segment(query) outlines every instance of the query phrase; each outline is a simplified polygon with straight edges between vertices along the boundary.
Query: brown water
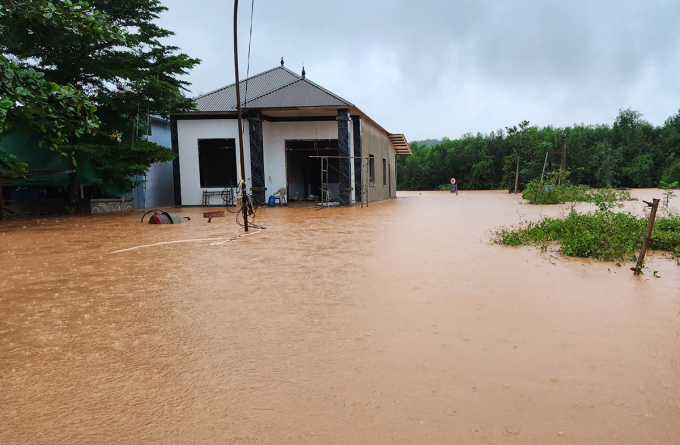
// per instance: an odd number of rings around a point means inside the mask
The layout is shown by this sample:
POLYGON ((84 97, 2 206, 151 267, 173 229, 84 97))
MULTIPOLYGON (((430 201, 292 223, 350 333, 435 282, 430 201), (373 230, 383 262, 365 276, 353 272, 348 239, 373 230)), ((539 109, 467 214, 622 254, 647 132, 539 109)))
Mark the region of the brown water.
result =
MULTIPOLYGON (((633 277, 628 266, 556 257, 533 249, 490 245, 488 230, 544 214, 559 214, 564 206, 541 207, 522 205, 517 197, 501 192, 462 192, 457 196, 444 192, 411 193, 362 209, 263 209, 256 220, 268 229, 232 242, 220 242, 237 234, 233 219, 203 220, 200 209, 181 210, 194 219, 185 225, 153 226, 139 223, 139 215, 56 218, 0 223, 0 444, 163 443, 297 443, 680 444, 680 267, 657 254, 647 264, 662 277, 633 277), (115 250, 164 241, 213 238, 217 240, 159 245, 111 254, 115 250)), ((644 199, 661 194, 656 190, 635 191, 644 199)))

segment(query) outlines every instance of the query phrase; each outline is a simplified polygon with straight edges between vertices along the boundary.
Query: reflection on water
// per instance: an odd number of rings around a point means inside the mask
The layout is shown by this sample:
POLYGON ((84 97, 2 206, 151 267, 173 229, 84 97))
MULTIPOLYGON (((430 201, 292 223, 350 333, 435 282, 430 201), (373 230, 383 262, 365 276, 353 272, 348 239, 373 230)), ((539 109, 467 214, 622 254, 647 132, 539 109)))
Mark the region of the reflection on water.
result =
MULTIPOLYGON (((488 229, 562 211, 563 206, 537 207, 520 204, 517 197, 501 192, 409 192, 394 200, 359 209, 263 209, 256 220, 268 230, 230 242, 213 242, 238 235, 233 218, 203 220, 200 209, 182 209, 192 220, 189 224, 160 226, 139 224, 139 214, 45 219, 0 224, 0 443, 533 443, 674 443, 680 434, 680 368, 676 359, 680 354, 680 268, 657 255, 649 262, 662 278, 633 277, 626 266, 561 258, 529 248, 509 248, 489 244, 488 229), (110 254, 133 246, 192 239, 209 240, 167 244, 110 254)), ((655 191, 636 191, 637 197, 651 198, 655 191)))

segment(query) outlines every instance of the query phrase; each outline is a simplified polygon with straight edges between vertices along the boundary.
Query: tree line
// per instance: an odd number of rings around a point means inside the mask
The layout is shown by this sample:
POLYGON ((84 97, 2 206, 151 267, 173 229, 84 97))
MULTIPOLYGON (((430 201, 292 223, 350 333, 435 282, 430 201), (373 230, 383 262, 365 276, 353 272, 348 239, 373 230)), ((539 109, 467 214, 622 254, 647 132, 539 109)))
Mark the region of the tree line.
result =
MULTIPOLYGON (((173 151, 152 143, 139 141, 140 136, 148 133, 149 115, 166 116, 170 113, 191 110, 195 105, 192 99, 185 97, 187 82, 180 78, 201 61, 183 53, 176 47, 164 44, 163 39, 174 33, 157 25, 157 20, 167 8, 158 0, 3 0, 0 6, 0 134, 27 129, 41 139, 41 143, 70 160, 74 170, 78 160, 86 160, 94 164, 104 180, 124 190, 132 189, 131 176, 145 174, 152 163, 174 159, 173 151)), ((0 176, 16 176, 31 168, 4 152, 0 146, 0 176)), ((76 174, 71 172, 69 189, 72 201, 77 199, 76 174)))
MULTIPOLYGON (((520 166, 519 183, 520 190, 530 181, 541 177, 547 151, 560 151, 562 138, 566 136, 567 162, 571 183, 599 187, 629 187, 634 188, 657 187, 661 181, 672 183, 680 180, 680 112, 668 118, 662 126, 655 126, 644 120, 640 112, 629 108, 620 110, 612 125, 576 125, 568 127, 543 127, 531 126, 528 121, 486 134, 466 134, 457 139, 444 138, 439 144, 429 146, 418 142, 411 143, 412 156, 398 158, 397 186, 399 190, 433 190, 448 184, 451 177, 456 177, 461 189, 509 189, 514 187, 518 157, 520 166)), ((548 154, 546 171, 558 170, 560 166, 560 154, 548 154)))

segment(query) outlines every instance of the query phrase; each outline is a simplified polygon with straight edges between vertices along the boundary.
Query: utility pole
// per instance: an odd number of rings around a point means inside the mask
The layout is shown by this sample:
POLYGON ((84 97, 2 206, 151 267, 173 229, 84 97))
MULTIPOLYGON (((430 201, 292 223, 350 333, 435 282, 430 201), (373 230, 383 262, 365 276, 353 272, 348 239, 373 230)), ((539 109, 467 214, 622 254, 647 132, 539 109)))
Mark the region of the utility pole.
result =
POLYGON ((547 163, 548 155, 548 153, 550 152, 546 151, 546 154, 542 171, 541 180, 542 182, 544 178, 544 175, 547 163))
POLYGON ((566 135, 563 135, 562 140, 561 162, 560 167, 560 185, 561 183, 562 176, 564 173, 566 177, 566 139, 567 141, 566 135))
MULTIPOLYGON (((562 147, 560 151, 553 150, 546 152, 546 163, 547 161, 547 153, 556 154, 561 154, 560 173, 558 179, 558 184, 562 185, 561 184, 562 176, 563 172, 566 172, 566 148, 567 136, 563 134, 561 142, 562 147)), ((544 167, 545 169, 545 162, 544 167)))
POLYGON ((514 189, 514 193, 517 194, 518 192, 518 183, 520 168, 520 157, 518 154, 517 158, 516 173, 514 189))
POLYGON ((566 145, 567 139, 566 135, 562 135, 562 140, 561 165, 561 169, 562 171, 566 171, 566 145))
POLYGON ((240 157, 241 181, 241 189, 242 209, 241 209, 244 221, 244 228, 245 232, 248 232, 248 216, 247 193, 247 187, 245 179, 245 166, 243 140, 243 131, 241 111, 240 90, 239 80, 238 61, 237 27, 238 0, 234 0, 234 5, 234 52, 235 74, 235 82, 237 114, 239 141, 240 157))
MULTIPOLYGON (((518 192, 518 184, 520 168, 520 155, 518 152, 517 161, 516 171, 515 184, 514 193, 517 194, 518 192)), ((520 145, 519 149, 521 152, 522 148, 522 140, 523 136, 524 128, 522 128, 520 123, 521 130, 520 135, 520 145)))

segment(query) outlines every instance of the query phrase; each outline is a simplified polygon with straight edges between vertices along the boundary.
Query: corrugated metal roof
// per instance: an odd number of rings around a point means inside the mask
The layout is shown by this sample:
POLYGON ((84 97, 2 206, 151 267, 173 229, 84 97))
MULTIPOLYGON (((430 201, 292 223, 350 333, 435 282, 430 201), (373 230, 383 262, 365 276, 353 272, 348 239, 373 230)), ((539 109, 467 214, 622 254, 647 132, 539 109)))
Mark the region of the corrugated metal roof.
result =
POLYGON ((246 104, 246 108, 282 108, 305 107, 330 107, 334 106, 345 107, 352 107, 352 104, 335 95, 304 78, 302 78, 294 82, 250 100, 246 104))
MULTIPOLYGON (((298 75, 283 66, 279 66, 255 75, 240 81, 242 108, 247 109, 307 108, 322 107, 339 107, 356 108, 353 104, 304 77, 298 75)), ((236 92, 235 83, 196 97, 197 112, 231 112, 236 111, 236 92)), ((396 151, 397 155, 405 156, 412 155, 411 150, 403 134, 390 134, 361 111, 357 109, 360 114, 376 125, 387 134, 396 151)))
MULTIPOLYGON (((284 67, 280 66, 253 76, 240 82, 241 104, 243 108, 280 108, 341 106, 352 107, 352 104, 318 85, 298 75, 284 67)), ((196 98, 198 112, 236 111, 236 92, 235 83, 196 98)))

